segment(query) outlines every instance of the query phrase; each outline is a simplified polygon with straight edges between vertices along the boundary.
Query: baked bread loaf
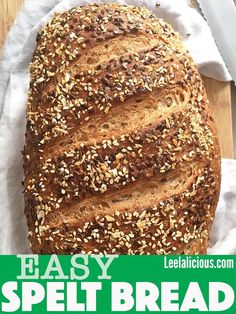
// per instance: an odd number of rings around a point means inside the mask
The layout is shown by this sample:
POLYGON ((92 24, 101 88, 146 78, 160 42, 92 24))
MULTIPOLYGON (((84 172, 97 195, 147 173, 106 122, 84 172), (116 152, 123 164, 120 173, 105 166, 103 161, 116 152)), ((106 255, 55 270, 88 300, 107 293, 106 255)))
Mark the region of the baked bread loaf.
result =
POLYGON ((220 183, 220 157, 218 141, 204 86, 195 64, 181 43, 180 36, 168 24, 158 19, 146 8, 113 4, 103 4, 74 8, 64 13, 56 14, 38 35, 36 48, 30 68, 31 77, 27 113, 27 127, 24 154, 25 179, 24 183, 25 209, 33 252, 44 254, 107 253, 128 254, 200 254, 206 252, 210 230, 219 195, 220 183))

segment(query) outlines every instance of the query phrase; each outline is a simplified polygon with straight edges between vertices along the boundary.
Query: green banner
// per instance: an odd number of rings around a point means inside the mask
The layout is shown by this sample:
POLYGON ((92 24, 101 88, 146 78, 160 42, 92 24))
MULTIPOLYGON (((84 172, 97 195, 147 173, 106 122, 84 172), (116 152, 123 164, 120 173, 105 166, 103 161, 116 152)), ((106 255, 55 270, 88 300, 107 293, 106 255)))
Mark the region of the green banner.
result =
POLYGON ((73 313, 86 312, 106 314, 111 313, 145 313, 149 312, 170 313, 186 312, 195 313, 229 313, 236 314, 235 292, 236 288, 236 256, 123 256, 111 255, 103 256, 99 255, 89 256, 84 255, 64 256, 57 256, 20 255, 16 256, 0 256, 1 273, 0 280, 1 286, 0 303, 0 310, 3 314, 8 312, 22 313, 26 312, 39 313, 73 313))

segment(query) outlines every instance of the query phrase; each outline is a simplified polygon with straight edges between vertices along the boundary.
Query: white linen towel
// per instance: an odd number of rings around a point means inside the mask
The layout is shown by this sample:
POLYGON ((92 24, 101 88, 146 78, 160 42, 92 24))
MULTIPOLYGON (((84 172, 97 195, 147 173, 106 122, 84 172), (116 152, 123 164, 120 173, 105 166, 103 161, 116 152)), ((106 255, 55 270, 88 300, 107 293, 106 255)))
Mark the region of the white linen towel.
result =
MULTIPOLYGON (((186 0, 162 0, 156 1, 148 0, 106 1, 72 0, 61 1, 57 0, 44 0, 38 1, 26 0, 24 5, 6 41, 0 66, 0 178, 0 254, 13 254, 31 252, 27 239, 26 222, 23 213, 23 201, 21 181, 23 177, 21 149, 23 149, 25 128, 25 107, 29 80, 28 73, 28 68, 35 46, 35 40, 37 33, 45 22, 51 17, 53 12, 65 10, 75 6, 92 2, 116 2, 147 6, 158 16, 169 22, 175 29, 181 33, 184 43, 191 53, 201 73, 219 80, 227 81, 231 79, 213 39, 210 31, 205 21, 197 10, 190 7, 186 0)), ((236 180, 236 165, 230 161, 223 161, 223 178, 221 200, 218 208, 213 230, 213 246, 208 252, 213 253, 225 253, 236 254, 236 219, 231 219, 234 214, 236 218, 236 199, 232 171, 236 180)))

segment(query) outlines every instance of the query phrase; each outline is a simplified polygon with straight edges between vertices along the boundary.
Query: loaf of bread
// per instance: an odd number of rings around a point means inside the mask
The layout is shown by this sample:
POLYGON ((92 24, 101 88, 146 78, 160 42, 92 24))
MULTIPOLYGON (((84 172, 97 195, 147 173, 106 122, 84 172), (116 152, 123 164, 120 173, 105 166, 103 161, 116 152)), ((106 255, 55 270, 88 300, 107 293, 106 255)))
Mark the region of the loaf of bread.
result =
POLYGON ((27 112, 27 126, 24 159, 25 179, 24 183, 25 209, 33 253, 50 254, 100 253, 108 254, 201 254, 206 252, 212 222, 218 199, 220 187, 220 157, 218 141, 204 86, 195 64, 181 43, 180 36, 168 24, 157 18, 146 8, 113 4, 104 4, 77 7, 63 13, 56 14, 38 35, 36 48, 30 68, 30 85, 27 112))

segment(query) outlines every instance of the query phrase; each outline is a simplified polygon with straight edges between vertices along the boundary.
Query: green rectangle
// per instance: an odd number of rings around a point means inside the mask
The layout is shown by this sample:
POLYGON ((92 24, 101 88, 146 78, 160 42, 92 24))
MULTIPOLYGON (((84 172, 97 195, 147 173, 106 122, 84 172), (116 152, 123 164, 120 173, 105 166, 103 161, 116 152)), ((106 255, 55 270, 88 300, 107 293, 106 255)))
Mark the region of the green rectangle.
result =
POLYGON ((74 313, 92 312, 104 314, 113 313, 145 313, 149 312, 166 313, 190 312, 195 313, 229 313, 236 314, 235 294, 236 288, 236 256, 115 256, 102 257, 96 256, 49 256, 26 255, 22 256, 0 256, 1 273, 0 280, 1 287, 0 296, 0 311, 4 313, 10 310, 15 313, 22 313, 31 307, 31 303, 40 302, 32 305, 32 313, 59 313, 63 312, 74 313), (106 263, 110 260, 110 266, 106 269, 106 263), (57 298, 62 300, 54 304, 57 298), (125 299, 122 303, 122 295, 125 299), (11 291, 14 287, 17 290, 11 291), (56 288, 60 290, 56 292, 56 288))

